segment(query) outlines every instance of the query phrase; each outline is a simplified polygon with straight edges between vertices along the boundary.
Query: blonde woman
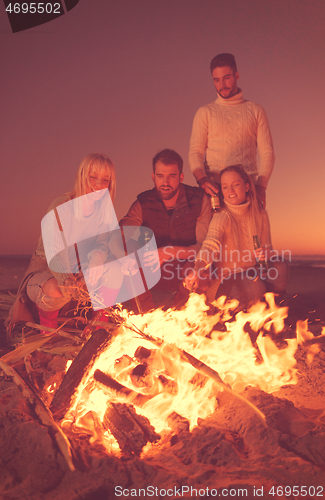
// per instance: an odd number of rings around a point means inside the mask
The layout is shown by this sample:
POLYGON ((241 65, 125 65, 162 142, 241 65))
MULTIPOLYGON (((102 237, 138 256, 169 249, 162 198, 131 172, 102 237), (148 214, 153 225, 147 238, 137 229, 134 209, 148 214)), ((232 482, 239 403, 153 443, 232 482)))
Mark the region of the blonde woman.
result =
POLYGON ((118 262, 110 258, 108 247, 109 232, 118 225, 112 203, 115 197, 116 187, 115 167, 107 156, 99 154, 89 154, 82 161, 77 172, 74 190, 54 200, 42 222, 42 233, 35 252, 18 291, 18 295, 7 322, 10 331, 18 321, 30 321, 38 314, 40 325, 56 328, 59 310, 73 298, 78 299, 81 294, 99 298, 99 302, 103 306, 96 305, 98 309, 114 304, 123 279, 118 262))
POLYGON ((266 291, 270 291, 279 293, 285 290, 287 279, 287 264, 277 258, 272 248, 269 219, 265 210, 259 208, 254 185, 250 177, 244 170, 241 165, 233 165, 222 170, 220 178, 221 182, 221 211, 213 216, 206 238, 196 259, 194 269, 185 280, 185 285, 188 289, 195 290, 204 274, 209 271, 212 279, 212 283, 207 295, 210 300, 222 295, 239 300, 243 305, 248 306, 262 297, 266 291), (269 258, 268 268, 263 263, 269 258), (254 247, 254 239, 259 248, 254 247))

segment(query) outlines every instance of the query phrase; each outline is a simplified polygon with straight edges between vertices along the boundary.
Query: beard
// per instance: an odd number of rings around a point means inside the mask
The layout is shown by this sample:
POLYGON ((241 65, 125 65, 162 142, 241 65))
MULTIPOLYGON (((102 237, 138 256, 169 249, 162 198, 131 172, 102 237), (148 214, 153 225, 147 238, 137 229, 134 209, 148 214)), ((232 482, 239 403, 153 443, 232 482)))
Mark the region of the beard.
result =
POLYGON ((232 88, 226 88, 222 89, 217 93, 224 99, 228 99, 233 96, 237 93, 238 93, 238 88, 236 84, 231 87, 232 88), (226 95, 224 95, 224 92, 226 92, 226 95))
POLYGON ((161 200, 169 200, 171 199, 178 193, 179 189, 179 184, 174 190, 170 187, 172 186, 161 186, 158 188, 156 186, 156 191, 158 195, 161 200), (167 191, 163 191, 162 188, 166 188, 168 187, 170 189, 167 191))

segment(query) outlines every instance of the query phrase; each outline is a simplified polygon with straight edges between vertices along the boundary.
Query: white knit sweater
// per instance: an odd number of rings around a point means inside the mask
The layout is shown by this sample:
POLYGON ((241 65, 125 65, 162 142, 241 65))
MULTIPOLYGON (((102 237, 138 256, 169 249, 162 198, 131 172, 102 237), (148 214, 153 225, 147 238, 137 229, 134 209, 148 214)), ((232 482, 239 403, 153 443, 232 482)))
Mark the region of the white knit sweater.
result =
MULTIPOLYGON (((250 214, 250 200, 245 203, 240 205, 231 205, 225 201, 226 209, 214 215, 211 221, 206 238, 197 257, 195 266, 197 270, 201 267, 206 267, 214 262, 217 262, 218 268, 223 270, 223 276, 236 273, 240 269, 245 270, 256 265, 256 261, 254 251, 253 237, 256 232, 250 214), (236 230, 231 229, 234 223, 236 226, 236 230), (237 232, 238 241, 234 238, 237 232)), ((262 226, 258 235, 261 245, 271 247, 271 240, 269 219, 266 210, 261 210, 262 226)))
POLYGON ((242 164, 246 172, 253 177, 255 183, 266 187, 274 166, 274 155, 272 139, 267 116, 262 106, 242 98, 242 92, 239 88, 239 93, 228 99, 224 99, 219 95, 215 101, 200 108, 194 118, 190 145, 189 160, 190 168, 197 180, 206 176, 209 169, 216 182, 219 182, 219 174, 222 169, 231 165, 242 164), (259 169, 257 165, 257 150, 259 155, 259 169), (207 165, 205 169, 204 159, 207 165))

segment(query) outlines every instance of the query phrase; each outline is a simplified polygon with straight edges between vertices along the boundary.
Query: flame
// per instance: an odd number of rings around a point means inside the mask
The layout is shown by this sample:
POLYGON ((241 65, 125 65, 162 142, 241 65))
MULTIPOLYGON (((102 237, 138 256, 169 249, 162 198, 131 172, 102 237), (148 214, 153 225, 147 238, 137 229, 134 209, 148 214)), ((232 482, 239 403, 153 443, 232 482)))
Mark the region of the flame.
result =
MULTIPOLYGON (((315 339, 314 335, 308 330, 308 320, 302 321, 301 320, 297 322, 297 341, 298 345, 302 345, 307 342, 315 339)), ((308 365, 311 364, 315 356, 320 350, 320 346, 317 344, 310 344, 308 348, 306 360, 308 365)), ((325 335, 325 327, 323 327, 321 334, 317 339, 323 339, 325 335)))
POLYGON ((239 303, 221 297, 214 304, 218 311, 212 315, 202 296, 192 293, 186 306, 181 311, 159 309, 144 315, 130 315, 124 310, 125 325, 107 350, 102 352, 92 369, 79 385, 75 402, 62 423, 63 428, 69 429, 74 428, 79 432, 85 432, 92 435, 92 441, 99 439, 110 453, 118 448, 111 435, 102 425, 108 402, 119 401, 137 405, 137 413, 146 416, 158 433, 168 428, 168 417, 175 412, 188 420, 191 430, 197 423, 198 419, 207 417, 218 407, 217 394, 219 390, 213 380, 201 374, 183 359, 180 350, 185 350, 216 371, 224 382, 237 392, 241 392, 248 386, 257 386, 269 393, 276 391, 283 385, 297 383, 294 354, 297 348, 297 339, 288 339, 286 348, 278 348, 267 334, 271 332, 275 335, 283 330, 287 309, 276 307, 273 294, 265 294, 266 302, 255 304, 248 312, 240 311, 234 320, 232 312, 239 303), (127 391, 112 392, 96 381, 94 375, 97 369, 125 387, 127 391), (137 328, 158 340, 155 344, 137 334, 137 328), (256 344, 252 343, 247 324, 251 331, 256 332, 256 344))

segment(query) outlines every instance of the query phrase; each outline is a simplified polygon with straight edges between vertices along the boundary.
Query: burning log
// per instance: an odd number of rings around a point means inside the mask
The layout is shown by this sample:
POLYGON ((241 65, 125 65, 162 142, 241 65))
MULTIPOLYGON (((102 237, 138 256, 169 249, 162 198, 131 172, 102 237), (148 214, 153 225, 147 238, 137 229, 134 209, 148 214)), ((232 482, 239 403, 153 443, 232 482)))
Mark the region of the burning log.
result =
POLYGON ((152 379, 150 371, 148 368, 148 364, 146 363, 142 363, 133 368, 132 373, 131 371, 130 377, 134 385, 138 387, 147 387, 148 385, 148 381, 150 386, 152 385, 151 380, 152 379))
POLYGON ((189 421, 184 417, 175 412, 172 412, 167 418, 167 422, 169 426, 176 435, 178 435, 182 432, 185 431, 189 431, 189 421))
POLYGON ((149 358, 152 353, 152 351, 142 346, 139 346, 136 350, 134 354, 134 357, 140 360, 147 359, 149 358))
POLYGON ((0 367, 6 375, 11 377, 23 395, 29 402, 38 416, 42 424, 46 426, 53 431, 56 442, 69 467, 70 471, 74 471, 75 469, 72 460, 70 444, 67 438, 61 429, 56 423, 53 418, 50 411, 45 406, 42 401, 34 391, 26 385, 24 381, 15 370, 0 359, 0 367))
POLYGON ((144 404, 150 399, 152 398, 152 395, 143 395, 124 386, 115 380, 107 374, 98 369, 94 373, 94 379, 101 384, 115 392, 117 395, 127 397, 128 399, 132 399, 132 401, 135 405, 140 406, 144 404))
POLYGON ((97 330, 83 347, 79 354, 77 355, 66 374, 61 384, 54 397, 50 407, 53 414, 56 418, 61 419, 73 403, 75 394, 78 386, 85 375, 90 372, 101 352, 109 347, 109 346, 120 331, 120 326, 108 332, 103 329, 97 330))
POLYGON ((134 455, 139 456, 144 446, 149 442, 154 442, 161 438, 155 431, 146 417, 138 415, 133 407, 127 404, 115 403, 109 403, 106 410, 103 422, 104 427, 110 431, 117 441, 122 452, 132 456, 134 455))
POLYGON ((158 378, 162 385, 164 389, 164 391, 170 394, 174 395, 178 394, 178 384, 173 380, 169 378, 167 378, 163 375, 161 373, 158 378))
POLYGON ((266 419, 264 414, 253 404, 245 398, 231 389, 229 385, 224 383, 217 372, 190 354, 183 350, 177 348, 180 353, 182 358, 188 362, 199 371, 204 374, 211 378, 221 387, 227 392, 243 402, 251 408, 259 417, 262 421, 265 426, 266 424, 266 419))

